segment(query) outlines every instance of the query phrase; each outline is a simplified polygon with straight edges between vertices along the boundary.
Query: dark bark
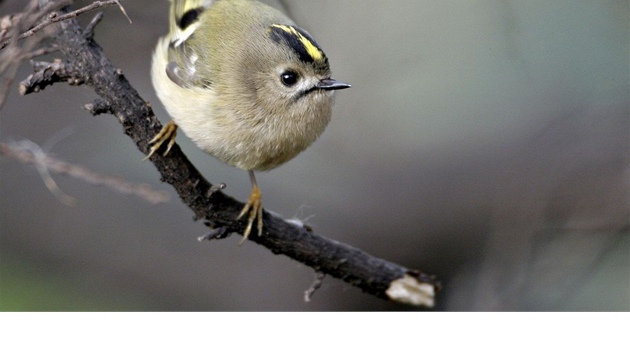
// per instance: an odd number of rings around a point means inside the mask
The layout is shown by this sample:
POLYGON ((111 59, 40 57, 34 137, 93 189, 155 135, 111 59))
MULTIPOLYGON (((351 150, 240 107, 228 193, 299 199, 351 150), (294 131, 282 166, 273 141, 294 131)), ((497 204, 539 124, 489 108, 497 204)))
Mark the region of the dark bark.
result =
MULTIPOLYGON (((117 117, 127 134, 145 155, 148 151, 148 142, 161 128, 161 124, 155 116, 149 103, 145 102, 117 68, 106 58, 101 48, 92 38, 93 24, 86 30, 82 29, 75 20, 71 19, 54 25, 58 29, 52 40, 64 56, 61 76, 48 72, 45 78, 22 82, 20 90, 26 93, 37 87, 42 88, 58 79, 75 84, 85 84, 93 88, 100 98, 85 107, 94 114, 111 113, 117 117)), ((311 267, 316 271, 334 276, 362 289, 366 292, 385 299, 392 299, 386 292, 395 280, 412 277, 418 284, 428 287, 430 293, 439 290, 439 283, 430 276, 372 256, 361 250, 317 235, 307 228, 290 223, 265 211, 264 216, 264 232, 262 236, 253 235, 248 239, 263 246, 275 254, 283 254, 311 267)), ((194 213, 197 219, 205 221, 209 225, 221 231, 208 238, 222 238, 232 232, 242 233, 245 227, 245 221, 236 218, 244 205, 210 184, 191 163, 176 144, 165 158, 157 152, 150 159, 161 175, 161 180, 172 185, 182 200, 194 213)), ((428 294, 432 301, 415 305, 432 306, 433 294, 428 294)), ((41 69, 35 76, 40 75, 41 69)), ((403 302, 409 301, 396 299, 403 302)))

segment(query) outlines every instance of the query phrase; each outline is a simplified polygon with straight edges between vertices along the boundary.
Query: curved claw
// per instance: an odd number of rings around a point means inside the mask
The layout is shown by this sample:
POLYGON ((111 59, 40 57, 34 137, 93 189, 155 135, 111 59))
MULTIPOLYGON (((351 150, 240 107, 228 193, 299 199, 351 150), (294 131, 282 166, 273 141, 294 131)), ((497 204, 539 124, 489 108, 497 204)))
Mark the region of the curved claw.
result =
POLYGON ((263 224, 263 217, 262 212, 263 212, 261 192, 257 185, 253 172, 249 171, 252 184, 252 191, 248 200, 246 204, 240 213, 237 219, 239 219, 248 213, 247 225, 245 230, 243 234, 243 238, 240 244, 241 244, 248 238, 251 233, 254 223, 257 219, 257 225, 258 236, 262 236, 263 224))
POLYGON ((169 121, 152 140, 147 143, 152 146, 148 155, 142 160, 145 161, 151 157, 162 145, 162 144, 168 140, 168 142, 166 150, 163 154, 165 157, 171 149, 175 142, 177 130, 178 126, 172 121, 169 121))

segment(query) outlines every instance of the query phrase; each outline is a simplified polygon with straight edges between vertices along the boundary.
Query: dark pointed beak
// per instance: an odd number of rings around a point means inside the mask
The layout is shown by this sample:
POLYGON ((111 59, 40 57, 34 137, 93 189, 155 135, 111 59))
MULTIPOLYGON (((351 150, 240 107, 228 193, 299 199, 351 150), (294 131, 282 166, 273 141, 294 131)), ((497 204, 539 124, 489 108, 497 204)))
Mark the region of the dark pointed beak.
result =
POLYGON ((352 86, 350 84, 335 80, 330 78, 328 78, 320 80, 316 87, 319 89, 326 90, 339 90, 349 88, 352 86))

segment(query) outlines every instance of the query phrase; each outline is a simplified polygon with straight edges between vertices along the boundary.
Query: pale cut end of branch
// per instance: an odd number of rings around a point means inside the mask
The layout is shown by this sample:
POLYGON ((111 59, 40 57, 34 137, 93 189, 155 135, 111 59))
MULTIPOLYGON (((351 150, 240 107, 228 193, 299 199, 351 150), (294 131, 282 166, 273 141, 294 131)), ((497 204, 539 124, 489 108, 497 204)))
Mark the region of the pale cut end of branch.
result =
POLYGON ((403 277, 393 281, 386 292, 386 294, 391 300, 402 303, 417 306, 433 307, 435 303, 435 296, 436 290, 435 285, 423 282, 418 279, 407 274, 406 273, 403 277))
POLYGON ((323 281, 325 277, 325 273, 318 272, 316 275, 316 280, 315 278, 314 282, 309 289, 305 291, 304 300, 306 302, 310 302, 314 293, 322 286, 323 281))

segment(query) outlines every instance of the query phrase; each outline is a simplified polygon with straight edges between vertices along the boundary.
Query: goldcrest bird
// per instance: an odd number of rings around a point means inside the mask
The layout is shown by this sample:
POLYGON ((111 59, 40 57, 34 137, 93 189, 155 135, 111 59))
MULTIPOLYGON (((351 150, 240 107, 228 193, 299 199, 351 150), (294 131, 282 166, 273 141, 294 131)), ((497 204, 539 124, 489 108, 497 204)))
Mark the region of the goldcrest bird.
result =
POLYGON ((259 2, 244 0, 171 0, 170 32, 158 42, 153 58, 152 69, 152 80, 158 96, 172 119, 149 143, 152 147, 147 158, 153 154, 167 141, 165 156, 174 143, 178 126, 202 150, 228 164, 249 172, 252 185, 250 196, 238 218, 248 215, 243 241, 249 236, 256 220, 257 232, 261 237, 263 229, 261 194, 253 172, 270 170, 290 160, 314 142, 324 130, 331 118, 334 90, 349 88, 349 84, 332 79, 328 59, 315 40, 281 12, 259 2))

